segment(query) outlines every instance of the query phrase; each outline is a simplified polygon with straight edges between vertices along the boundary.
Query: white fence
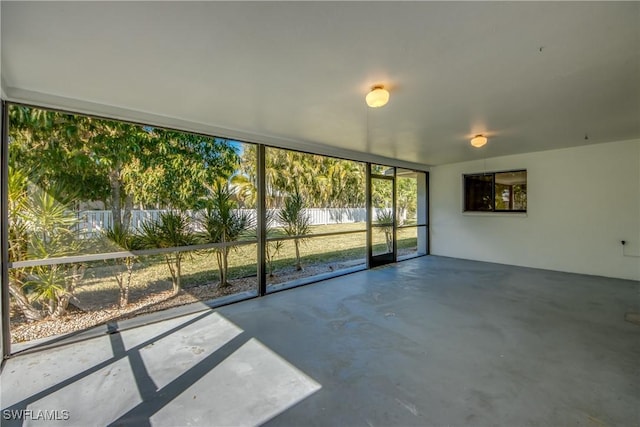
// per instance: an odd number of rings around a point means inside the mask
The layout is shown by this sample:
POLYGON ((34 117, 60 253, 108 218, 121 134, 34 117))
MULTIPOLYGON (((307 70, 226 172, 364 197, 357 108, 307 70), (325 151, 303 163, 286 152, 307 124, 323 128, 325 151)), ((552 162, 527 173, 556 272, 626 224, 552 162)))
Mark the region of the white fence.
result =
MULTIPOLYGON (((311 225, 322 225, 343 223, 366 222, 366 208, 311 208, 304 210, 310 218, 311 225)), ((82 211, 78 213, 79 223, 79 231, 89 237, 93 236, 104 229, 110 229, 113 223, 111 211, 107 210, 93 210, 89 211, 82 211)), ((140 230, 141 225, 147 221, 157 221, 161 213, 166 212, 165 210, 132 210, 131 217, 130 230, 135 231, 140 230)), ((184 213, 193 219, 198 217, 200 211, 185 211, 184 213)), ((240 211, 246 212, 255 217, 257 211, 253 209, 244 209, 240 211)), ((277 221, 277 210, 274 210, 274 227, 283 225, 277 221)))

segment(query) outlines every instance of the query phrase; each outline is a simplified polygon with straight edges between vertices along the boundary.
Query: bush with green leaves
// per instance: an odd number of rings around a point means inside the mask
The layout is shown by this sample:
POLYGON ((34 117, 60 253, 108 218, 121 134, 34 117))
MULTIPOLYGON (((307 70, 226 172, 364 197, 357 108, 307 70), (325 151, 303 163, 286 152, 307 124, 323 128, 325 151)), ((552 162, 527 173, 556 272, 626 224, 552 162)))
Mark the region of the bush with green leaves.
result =
MULTIPOLYGON (((196 237, 191 227, 190 220, 187 216, 180 212, 167 211, 160 214, 157 221, 147 221, 142 224, 139 239, 140 248, 150 249, 155 248, 173 248, 193 245, 196 241, 196 237)), ((171 275, 172 282, 173 296, 177 295, 181 289, 181 285, 182 263, 185 253, 181 251, 172 251, 164 254, 165 260, 171 275)))
MULTIPOLYGON (((46 190, 30 184, 28 173, 9 167, 9 254, 11 262, 69 256, 80 253, 83 242, 79 239, 76 227, 78 221, 74 213, 66 202, 63 189, 54 186, 46 190)), ((17 268, 10 271, 9 290, 17 307, 28 320, 41 320, 44 314, 55 317, 60 317, 66 313, 69 303, 74 296, 75 289, 84 276, 84 266, 80 264, 70 263, 17 268)))
MULTIPOLYGON (((255 227, 254 218, 248 212, 239 210, 234 193, 227 182, 220 181, 215 183, 206 202, 207 206, 204 212, 199 219, 199 224, 202 231, 198 234, 202 243, 227 243, 236 241, 255 227)), ((219 288, 230 286, 228 279, 228 255, 235 246, 225 246, 213 249, 218 266, 220 282, 219 288)))
MULTIPOLYGON (((284 207, 279 211, 278 218, 282 225, 283 231, 289 236, 304 236, 310 233, 310 224, 311 220, 309 215, 305 211, 306 204, 304 198, 298 194, 292 194, 285 199, 284 207)), ((300 255, 300 243, 305 239, 301 237, 295 237, 294 239, 296 258, 296 270, 302 270, 300 255)))
MULTIPOLYGON (((27 260, 29 238, 26 223, 22 214, 29 204, 28 179, 28 174, 21 170, 9 166, 8 173, 9 180, 8 185, 8 211, 9 215, 8 222, 9 258, 12 263, 27 260)), ((40 320, 43 316, 39 309, 31 303, 24 287, 26 279, 26 269, 22 268, 9 269, 9 289, 11 297, 22 314, 30 321, 40 320)))

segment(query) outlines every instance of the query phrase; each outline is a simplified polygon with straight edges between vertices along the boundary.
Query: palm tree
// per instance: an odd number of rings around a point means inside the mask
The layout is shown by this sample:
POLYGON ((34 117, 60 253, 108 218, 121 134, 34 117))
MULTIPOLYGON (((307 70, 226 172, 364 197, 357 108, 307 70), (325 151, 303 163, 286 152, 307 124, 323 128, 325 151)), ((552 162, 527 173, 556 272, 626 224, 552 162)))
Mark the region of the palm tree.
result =
MULTIPOLYGON (((364 165, 357 162, 275 148, 268 148, 266 152, 266 191, 268 208, 278 208, 282 206, 286 194, 299 194, 313 207, 329 206, 336 207, 360 207, 364 205, 364 165)), ((240 167, 242 174, 234 178, 233 183, 240 187, 239 194, 242 200, 254 200, 256 192, 255 186, 257 158, 255 146, 247 146, 243 152, 240 167)))
MULTIPOLYGON (((198 235, 203 243, 227 243, 236 241, 245 233, 254 226, 254 217, 247 212, 237 209, 237 204, 234 193, 227 182, 218 181, 210 191, 209 205, 199 220, 199 224, 203 231, 198 235)), ((219 288, 231 286, 228 280, 228 257, 233 245, 225 246, 214 249, 218 266, 220 279, 219 288)))
MULTIPOLYGON (((182 213, 169 211, 160 214, 157 221, 149 221, 141 224, 140 243, 141 247, 148 248, 173 248, 192 245, 195 241, 195 236, 191 229, 189 222, 189 218, 182 213)), ((180 291, 181 287, 181 269, 184 253, 179 251, 165 253, 165 259, 171 275, 172 280, 173 296, 177 295, 180 291)))
MULTIPOLYGON (((29 204, 28 189, 28 174, 21 170, 9 166, 8 171, 8 192, 8 228, 9 258, 11 262, 23 261, 28 258, 28 252, 29 236, 26 223, 23 215, 29 204)), ((42 319, 43 315, 31 302, 25 290, 26 269, 22 268, 9 269, 9 291, 18 308, 29 321, 34 321, 42 319)))
POLYGON ((236 200, 241 203, 243 208, 254 208, 257 204, 257 189, 254 179, 246 175, 238 174, 232 177, 230 181, 233 186, 236 200))
MULTIPOLYGON (((68 256, 81 252, 81 243, 77 238, 77 232, 75 228, 78 220, 67 204, 63 203, 59 195, 65 192, 60 188, 52 187, 47 191, 37 187, 29 189, 30 194, 25 201, 21 211, 15 214, 20 217, 23 236, 26 240, 26 253, 21 254, 27 259, 39 259, 68 256)), ((20 286, 24 289, 29 289, 32 299, 45 307, 48 315, 58 317, 65 314, 69 303, 74 296, 74 291, 84 274, 84 266, 79 264, 57 264, 53 265, 36 266, 25 269, 21 278, 14 274, 14 278, 19 280, 14 286, 20 286)), ((20 301, 20 295, 12 292, 20 307, 24 301, 20 301)), ((14 229, 14 234, 19 230, 14 229)))
MULTIPOLYGON (((283 224, 283 230, 288 236, 303 236, 310 233, 310 216, 304 211, 305 207, 305 200, 298 194, 289 195, 285 200, 285 204, 278 214, 279 221, 283 224)), ((294 240, 296 255, 296 270, 302 270, 299 247, 300 243, 303 239, 299 237, 295 237, 294 240)))

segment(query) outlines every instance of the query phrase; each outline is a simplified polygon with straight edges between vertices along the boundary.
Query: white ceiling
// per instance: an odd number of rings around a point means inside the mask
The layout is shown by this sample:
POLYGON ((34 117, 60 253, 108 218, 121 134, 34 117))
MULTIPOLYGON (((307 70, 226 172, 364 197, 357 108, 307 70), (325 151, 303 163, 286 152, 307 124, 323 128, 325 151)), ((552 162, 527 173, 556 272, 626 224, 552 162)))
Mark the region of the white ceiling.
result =
POLYGON ((340 3, 320 2, 232 3, 210 2, 2 2, 1 18, 3 90, 8 99, 53 105, 76 110, 155 121, 195 130, 212 129, 229 136, 306 149, 319 146, 318 152, 356 151, 399 160, 395 163, 429 165, 602 142, 640 138, 640 2, 532 2, 442 2, 360 2, 340 3), (380 82, 390 87, 391 101, 384 108, 368 109, 363 100, 369 88, 380 82), (490 142, 482 149, 472 149, 467 141, 476 133, 487 133, 490 142))

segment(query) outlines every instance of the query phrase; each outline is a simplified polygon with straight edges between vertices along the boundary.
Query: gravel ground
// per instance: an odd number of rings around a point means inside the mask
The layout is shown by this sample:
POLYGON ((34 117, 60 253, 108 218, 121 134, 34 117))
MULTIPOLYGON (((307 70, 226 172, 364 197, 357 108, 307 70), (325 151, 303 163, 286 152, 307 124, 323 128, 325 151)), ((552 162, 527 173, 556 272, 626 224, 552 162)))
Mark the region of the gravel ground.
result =
MULTIPOLYGON (((130 303, 124 309, 112 304, 113 298, 107 303, 100 304, 92 300, 90 304, 80 304, 84 309, 71 305, 67 315, 57 319, 48 318, 35 322, 27 322, 25 318, 19 315, 13 309, 11 317, 11 337, 13 343, 24 342, 56 335, 64 334, 89 328, 116 319, 120 320, 134 317, 144 313, 148 313, 200 301, 208 301, 224 296, 257 289, 257 277, 249 277, 240 279, 230 280, 231 286, 220 289, 216 283, 212 283, 191 287, 181 290, 179 294, 173 297, 169 282, 167 289, 146 294, 136 297, 132 295, 130 303)), ((268 278, 268 284, 281 283, 303 277, 307 277, 343 267, 335 264, 329 265, 306 266, 303 271, 299 272, 294 269, 280 269, 276 276, 268 278)))

